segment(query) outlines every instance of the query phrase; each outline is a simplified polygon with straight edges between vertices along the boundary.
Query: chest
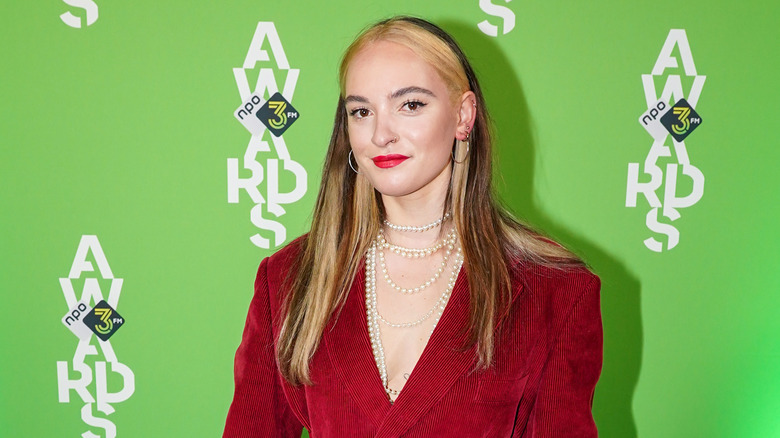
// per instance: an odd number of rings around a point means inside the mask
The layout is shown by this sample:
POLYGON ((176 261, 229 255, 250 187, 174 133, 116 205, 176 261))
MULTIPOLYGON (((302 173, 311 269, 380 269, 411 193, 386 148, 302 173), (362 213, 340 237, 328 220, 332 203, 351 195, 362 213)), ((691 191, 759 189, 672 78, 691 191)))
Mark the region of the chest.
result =
POLYGON ((421 259, 395 256, 391 253, 386 256, 380 251, 370 251, 366 262, 366 315, 375 361, 383 383, 391 400, 395 399, 413 373, 448 303, 462 265, 460 250, 451 251, 451 247, 444 251, 440 260, 435 257, 421 259))
POLYGON ((518 405, 522 400, 534 398, 527 391, 534 386, 528 372, 522 336, 506 334, 498 348, 495 365, 488 371, 474 371, 474 351, 457 349, 458 334, 468 313, 466 289, 457 290, 432 336, 425 342, 402 336, 396 344, 388 343, 388 348, 410 346, 423 349, 394 404, 388 402, 372 353, 364 314, 343 313, 332 331, 328 332, 312 361, 312 376, 316 385, 306 387, 299 394, 312 429, 321 433, 315 436, 337 436, 343 424, 331 427, 331 418, 343 418, 357 436, 401 436, 396 427, 412 428, 406 436, 429 436, 425 430, 436 430, 447 436, 510 436, 518 405))

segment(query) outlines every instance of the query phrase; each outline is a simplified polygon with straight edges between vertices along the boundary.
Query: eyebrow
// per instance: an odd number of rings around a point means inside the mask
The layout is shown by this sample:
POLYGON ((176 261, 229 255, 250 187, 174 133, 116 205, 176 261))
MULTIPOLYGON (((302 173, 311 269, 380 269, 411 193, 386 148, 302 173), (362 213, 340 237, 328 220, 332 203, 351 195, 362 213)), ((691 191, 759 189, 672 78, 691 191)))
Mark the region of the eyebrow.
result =
MULTIPOLYGON (((399 89, 395 91, 390 94, 390 99, 396 99, 402 96, 413 93, 420 93, 435 97, 435 94, 431 91, 427 89, 421 87, 415 86, 410 86, 399 89)), ((345 98, 345 103, 354 102, 364 103, 368 103, 368 99, 365 97, 357 95, 350 95, 345 98)))
POLYGON ((402 88, 393 92, 390 96, 391 99, 395 99, 404 95, 412 93, 420 93, 428 95, 432 97, 435 97, 434 93, 427 89, 421 87, 415 86, 411 86, 402 88))
POLYGON ((353 102, 368 103, 368 99, 362 96, 350 95, 345 98, 345 103, 353 102))

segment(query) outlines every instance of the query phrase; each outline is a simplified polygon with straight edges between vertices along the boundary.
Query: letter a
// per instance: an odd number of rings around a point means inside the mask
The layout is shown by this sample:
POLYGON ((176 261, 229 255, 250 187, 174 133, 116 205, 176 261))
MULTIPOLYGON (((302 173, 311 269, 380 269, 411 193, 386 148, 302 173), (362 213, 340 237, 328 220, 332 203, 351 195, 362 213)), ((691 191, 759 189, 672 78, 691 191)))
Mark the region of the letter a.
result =
POLYGON ((105 279, 113 278, 113 275, 96 235, 83 235, 80 241, 68 278, 73 279, 79 278, 83 272, 94 272, 94 268, 91 262, 86 260, 88 251, 91 251, 98 265, 101 276, 105 279))
POLYGON ((652 71, 652 75, 657 76, 662 75, 665 68, 677 68, 678 64, 677 59, 671 55, 675 45, 678 46, 686 76, 696 76, 697 74, 689 44, 687 38, 686 33, 684 29, 671 29, 654 67, 652 71))
POLYGON ((289 65, 275 26, 273 22, 258 22, 258 24, 243 65, 243 69, 250 69, 254 68, 257 62, 271 61, 267 51, 262 49, 262 43, 268 38, 278 69, 289 69, 289 65))

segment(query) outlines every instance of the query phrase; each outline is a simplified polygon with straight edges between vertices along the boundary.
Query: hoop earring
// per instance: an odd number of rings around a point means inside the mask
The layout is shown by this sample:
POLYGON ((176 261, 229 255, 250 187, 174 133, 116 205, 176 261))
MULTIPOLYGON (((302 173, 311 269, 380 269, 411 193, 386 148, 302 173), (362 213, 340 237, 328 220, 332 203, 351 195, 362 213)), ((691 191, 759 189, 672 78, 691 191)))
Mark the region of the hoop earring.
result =
POLYGON ((348 156, 348 162, 349 166, 356 174, 360 174, 360 172, 353 166, 352 161, 353 155, 353 151, 350 149, 348 156))
POLYGON ((456 141, 455 147, 453 148, 452 153, 452 161, 458 164, 461 164, 465 162, 469 152, 469 143, 468 134, 466 138, 466 139, 462 141, 462 142, 466 144, 466 152, 462 160, 458 161, 456 158, 456 152, 457 146, 460 141, 456 141))

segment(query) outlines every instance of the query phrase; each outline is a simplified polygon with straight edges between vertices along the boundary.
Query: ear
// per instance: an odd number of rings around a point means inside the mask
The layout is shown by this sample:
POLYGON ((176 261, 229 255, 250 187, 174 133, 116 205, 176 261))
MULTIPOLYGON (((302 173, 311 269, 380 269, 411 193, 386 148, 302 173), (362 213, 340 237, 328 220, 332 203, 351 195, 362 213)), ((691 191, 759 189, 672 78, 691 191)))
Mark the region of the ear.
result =
POLYGON ((476 106, 476 97, 473 91, 465 91, 456 102, 459 120, 456 129, 456 133, 455 137, 459 140, 463 141, 467 139, 473 128, 475 121, 477 111, 476 106))

